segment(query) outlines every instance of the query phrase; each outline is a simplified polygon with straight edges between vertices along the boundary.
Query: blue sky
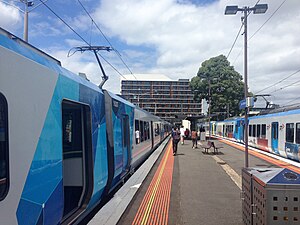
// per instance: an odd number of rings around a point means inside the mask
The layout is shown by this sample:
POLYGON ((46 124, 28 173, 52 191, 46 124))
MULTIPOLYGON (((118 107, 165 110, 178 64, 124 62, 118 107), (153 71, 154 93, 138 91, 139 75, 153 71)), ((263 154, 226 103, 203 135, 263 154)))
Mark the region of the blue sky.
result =
MULTIPOLYGON (((81 0, 81 2, 90 13, 94 20, 104 33, 111 43, 120 53, 132 72, 138 74, 147 73, 164 74, 174 79, 194 77, 203 61, 221 54, 227 55, 241 25, 240 14, 233 16, 224 16, 225 5, 254 6, 257 0, 196 0, 192 1, 182 0, 81 0)), ((270 7, 265 15, 250 15, 248 21, 248 37, 254 34, 269 18, 269 20, 248 42, 249 89, 254 93, 263 89, 300 69, 300 25, 300 5, 298 0, 261 0, 260 3, 267 3, 270 7)), ((89 79, 96 84, 100 83, 101 74, 93 54, 87 53, 77 53, 67 58, 68 51, 73 47, 85 45, 79 37, 74 33, 43 5, 42 5, 29 12, 29 43, 41 49, 60 60, 64 66, 75 73, 82 72, 86 73, 89 79)), ((51 8, 84 38, 93 45, 109 45, 94 25, 77 0, 49 0, 45 3, 51 8)), ((23 14, 15 8, 23 9, 24 5, 18 1, 0 0, 0 26, 21 37, 23 33, 23 14)), ((287 88, 281 88, 300 80, 300 73, 298 73, 262 93, 272 93, 270 100, 276 103, 284 104, 296 98, 299 93, 299 82, 287 88)), ((238 72, 243 75, 243 36, 240 35, 228 59, 238 72)), ((116 93, 120 92, 120 75, 108 65, 103 63, 110 79, 104 87, 116 93)), ((103 52, 103 56, 122 74, 130 73, 114 52, 109 53, 103 52)), ((39 4, 40 0, 34 0, 35 5, 39 4)))

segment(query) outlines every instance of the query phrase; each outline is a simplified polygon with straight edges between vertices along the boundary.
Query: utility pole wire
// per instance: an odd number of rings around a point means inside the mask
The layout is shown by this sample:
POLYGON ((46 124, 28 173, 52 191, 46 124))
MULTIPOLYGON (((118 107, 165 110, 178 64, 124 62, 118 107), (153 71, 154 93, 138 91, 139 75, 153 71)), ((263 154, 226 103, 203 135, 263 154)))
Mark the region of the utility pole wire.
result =
POLYGON ((240 28, 235 39, 229 52, 226 58, 228 59, 229 56, 238 38, 242 29, 243 25, 243 23, 242 23, 240 28))
POLYGON ((278 7, 271 15, 258 29, 259 30, 256 30, 252 36, 248 39, 248 41, 252 39, 254 35, 255 36, 262 28, 275 14, 282 6, 286 1, 287 0, 284 0, 278 7))
POLYGON ((133 73, 125 62, 122 58, 120 53, 113 47, 111 43, 94 20, 90 14, 84 6, 80 0, 77 0, 86 13, 95 25, 96 27, 105 39, 109 44, 112 49, 113 49, 120 59, 125 66, 134 77, 137 81, 137 79, 133 73))
POLYGON ((2 0, 0 0, 0 2, 2 2, 18 10, 23 13, 24 13, 24 10, 21 9, 15 5, 9 2, 2 0))
MULTIPOLYGON (((42 0, 38 0, 43 3, 45 7, 49 10, 58 18, 71 30, 84 42, 89 46, 92 46, 78 33, 57 14, 44 2, 42 0)), ((126 79, 115 67, 104 58, 101 54, 97 53, 105 62, 109 65, 121 76, 126 80, 126 79)))
MULTIPOLYGON (((281 7, 286 1, 287 0, 284 0, 278 7, 271 15, 258 29, 258 30, 255 31, 253 35, 251 35, 251 37, 247 40, 250 41, 262 28, 275 14, 281 7)), ((241 49, 234 61, 233 64, 234 65, 238 58, 240 56, 243 49, 242 47, 241 49)), ((261 1, 259 0, 255 3, 257 4, 261 1)), ((248 14, 249 15, 251 12, 248 14)))

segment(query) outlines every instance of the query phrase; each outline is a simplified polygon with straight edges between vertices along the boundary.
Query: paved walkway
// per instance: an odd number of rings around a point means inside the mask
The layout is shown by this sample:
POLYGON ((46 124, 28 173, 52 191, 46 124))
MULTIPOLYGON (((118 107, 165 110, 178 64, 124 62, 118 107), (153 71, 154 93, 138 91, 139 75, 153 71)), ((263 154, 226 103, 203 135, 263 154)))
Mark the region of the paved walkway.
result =
MULTIPOLYGON (((173 168, 173 174, 169 209, 167 222, 155 222, 159 224, 218 225, 238 225, 242 224, 242 218, 240 194, 241 184, 241 170, 244 164, 244 152, 218 141, 214 140, 215 144, 224 146, 218 155, 208 154, 204 154, 204 151, 199 144, 197 149, 192 149, 192 144, 190 140, 186 140, 184 145, 178 144, 178 153, 176 156, 168 155, 168 157, 173 157, 174 161, 173 168)), ((133 224, 134 218, 139 215, 138 209, 142 205, 147 203, 142 203, 145 196, 150 185, 153 180, 165 153, 163 153, 143 184, 134 199, 126 210, 118 224, 133 224)), ((275 167, 274 165, 256 157, 249 155, 249 164, 253 167, 275 167)), ((151 223, 139 223, 142 224, 153 224, 151 223)))

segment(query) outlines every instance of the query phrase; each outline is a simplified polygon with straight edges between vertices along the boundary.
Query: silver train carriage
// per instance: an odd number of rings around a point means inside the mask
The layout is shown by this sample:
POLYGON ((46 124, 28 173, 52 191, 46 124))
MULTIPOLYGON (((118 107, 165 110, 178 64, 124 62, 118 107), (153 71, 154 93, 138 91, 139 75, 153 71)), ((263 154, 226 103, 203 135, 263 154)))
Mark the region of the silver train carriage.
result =
MULTIPOLYGON (((253 147, 299 162, 300 162, 300 110, 298 106, 290 108, 285 108, 273 110, 266 114, 254 116, 249 118, 249 133, 248 144, 253 147)), ((244 143, 244 118, 236 118, 218 122, 212 122, 212 134, 218 137, 221 137, 244 143)))

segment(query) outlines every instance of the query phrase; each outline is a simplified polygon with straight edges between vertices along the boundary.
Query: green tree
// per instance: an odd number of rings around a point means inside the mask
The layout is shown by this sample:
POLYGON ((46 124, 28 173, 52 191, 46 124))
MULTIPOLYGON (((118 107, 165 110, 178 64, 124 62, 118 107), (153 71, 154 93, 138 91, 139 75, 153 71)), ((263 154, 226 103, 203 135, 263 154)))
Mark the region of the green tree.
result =
POLYGON ((204 61, 198 71, 197 76, 192 78, 191 83, 191 88, 195 94, 194 99, 200 101, 203 99, 209 100, 209 83, 210 81, 211 97, 211 112, 212 114, 220 112, 226 113, 229 110, 230 115, 235 116, 240 113, 239 106, 239 101, 244 99, 244 84, 242 80, 242 76, 237 72, 235 71, 233 66, 230 66, 230 63, 224 55, 221 55, 216 57, 211 58, 208 60, 204 61))

